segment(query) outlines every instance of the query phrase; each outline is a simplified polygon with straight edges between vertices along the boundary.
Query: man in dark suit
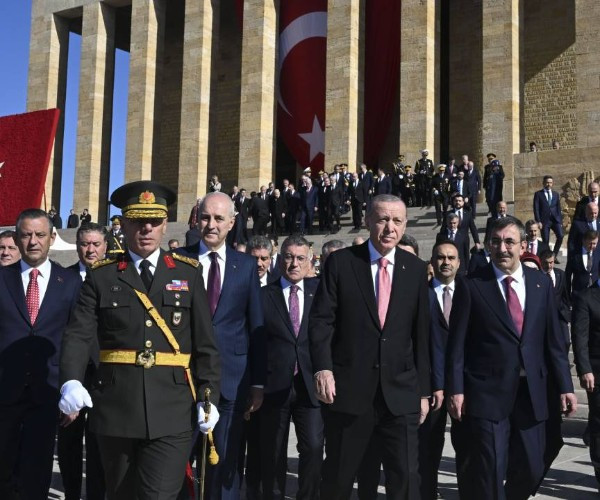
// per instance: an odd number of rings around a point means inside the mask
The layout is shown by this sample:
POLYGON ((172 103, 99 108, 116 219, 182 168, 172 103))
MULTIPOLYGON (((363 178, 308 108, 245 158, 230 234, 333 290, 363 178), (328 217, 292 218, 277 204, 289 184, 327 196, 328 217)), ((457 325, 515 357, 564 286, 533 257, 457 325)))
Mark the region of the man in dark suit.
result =
POLYGON ((554 232, 556 239, 553 250, 554 254, 557 256, 563 239, 562 216, 559 193, 553 190, 553 177, 547 174, 543 179, 544 188, 536 192, 533 199, 533 205, 534 219, 541 224, 542 238, 545 243, 549 245, 550 229, 554 232))
POLYGON ((600 251, 596 251, 599 237, 598 231, 589 230, 584 234, 582 245, 578 250, 571 254, 569 254, 565 271, 567 288, 570 294, 576 293, 592 285, 598 279, 600 262, 600 251))
MULTIPOLYGON (((478 231, 470 210, 465 209, 465 197, 456 192, 452 197, 453 209, 449 212, 456 214, 459 218, 459 223, 458 230, 466 236, 469 247, 470 247, 470 242, 469 233, 472 235, 474 242, 477 246, 478 250, 481 246, 478 231)), ((446 229, 443 225, 442 230, 446 229)))
POLYGON ((312 228, 315 211, 318 211, 317 203, 318 193, 318 189, 312 184, 312 180, 307 176, 303 176, 303 185, 300 191, 300 205, 301 209, 300 230, 302 234, 312 234, 313 230, 312 228))
POLYGON ((450 197, 450 181, 445 175, 446 166, 443 163, 438 166, 438 174, 432 178, 432 195, 435 206, 437 226, 441 226, 446 213, 450 197))
POLYGON ((261 185, 260 192, 251 199, 251 216, 253 220, 253 235, 265 235, 267 231, 267 226, 270 218, 269 209, 269 198, 266 192, 266 187, 261 185))
POLYGON ((368 209, 374 190, 374 182, 373 173, 368 169, 366 164, 363 163, 360 165, 359 178, 362 184, 363 190, 364 195, 365 193, 365 202, 368 209))
POLYGON ((555 266, 555 259, 553 253, 549 248, 538 255, 542 265, 542 269, 549 277, 552 281, 555 294, 555 302, 558 309, 558 313, 559 321, 565 342, 565 346, 570 346, 569 325, 571 321, 571 307, 570 294, 567 285, 565 272, 555 266))
POLYGON ((483 181, 483 185, 485 192, 485 196, 489 212, 491 213, 491 217, 496 218, 498 214, 497 209, 498 204, 503 198, 503 182, 505 175, 502 166, 498 160, 491 160, 489 170, 486 170, 483 181))
POLYGON ((354 172, 348 186, 349 200, 352 209, 353 229, 360 230, 362 223, 362 213, 363 207, 366 207, 366 198, 362 183, 357 172, 354 172))
POLYGON ((323 180, 323 184, 318 187, 318 204, 319 226, 319 230, 322 231, 326 230, 331 231, 331 180, 326 174, 323 180))
POLYGON ((70 209, 70 213, 68 218, 67 221, 67 228, 77 228, 79 225, 79 216, 75 213, 74 209, 70 209))
POLYGON ((465 172, 465 180, 468 186, 470 194, 469 199, 469 205, 472 211, 473 218, 476 218, 476 209, 478 198, 481 188, 481 178, 478 170, 474 166, 473 161, 468 161, 468 168, 465 172))
POLYGON ((590 456, 596 479, 600 484, 600 393, 596 382, 600 376, 600 288, 597 282, 591 287, 584 290, 579 294, 578 299, 574 304, 573 312, 572 333, 573 348, 577 373, 579 377, 581 387, 586 390, 589 410, 588 419, 588 424, 590 435, 590 456))
POLYGON ((459 231, 459 219, 458 215, 454 213, 447 214, 445 227, 441 229, 441 230, 436 237, 436 245, 444 241, 452 241, 458 250, 459 261, 458 274, 465 274, 467 271, 467 264, 469 257, 469 247, 468 234, 459 231))
POLYGON ((535 255, 539 256, 541 252, 549 249, 549 245, 544 241, 540 239, 540 225, 533 219, 529 219, 525 224, 526 235, 527 251, 535 255))
MULTIPOLYGON (((235 210, 240 214, 241 229, 243 237, 247 240, 249 236, 247 229, 247 224, 250 213, 251 199, 247 197, 246 189, 242 188, 239 193, 238 199, 235 203, 235 210)), ((190 245, 195 243, 186 244, 186 246, 192 246, 190 245)))
MULTIPOLYGON (((201 269, 195 260, 164 252, 159 246, 166 230, 168 205, 177 198, 170 188, 151 181, 138 181, 121 186, 111 195, 111 203, 123 210, 123 226, 129 251, 120 258, 98 261, 88 273, 72 318, 64 336, 60 361, 61 389, 60 411, 69 413, 90 407, 90 428, 96 434, 105 473, 108 498, 174 498, 181 488, 193 441, 193 431, 197 424, 201 432, 208 432, 219 421, 219 412, 213 407, 207 419, 202 401, 204 390, 211 389, 215 401, 219 387, 219 356, 213 333, 201 269), (100 349, 100 364, 89 393, 83 385, 90 352, 97 341, 100 349)), ((219 194, 231 202, 228 194, 219 194)))
POLYGON ((568 253, 570 254, 578 251, 582 244, 584 234, 589 230, 600 231, 600 223, 598 220, 599 209, 598 208, 598 204, 594 202, 590 202, 585 207, 585 216, 581 219, 574 219, 570 229, 567 243, 568 253))
POLYGON ((330 230, 335 233, 339 231, 341 227, 340 219, 342 206, 344 202, 344 182, 343 178, 340 182, 335 182, 335 178, 331 175, 331 187, 329 199, 330 225, 330 230), (335 229, 333 227, 334 220, 336 224, 335 229))
POLYGON ((297 229, 297 224, 298 216, 301 211, 301 204, 300 193, 296 190, 294 185, 290 182, 288 189, 287 200, 288 210, 287 215, 285 219, 286 223, 286 229, 290 235, 291 234, 295 233, 297 229))
POLYGON ((513 218, 496 219, 491 229, 490 246, 492 263, 470 276, 461 290, 456 292, 454 302, 462 305, 454 310, 451 318, 446 369, 446 396, 449 412, 452 417, 465 423, 468 434, 468 451, 467 466, 458 474, 468 482, 469 498, 528 498, 534 491, 544 474, 545 422, 549 415, 547 390, 548 370, 552 371, 561 398, 561 410, 568 414, 575 411, 577 404, 572 385, 567 354, 558 321, 552 284, 542 273, 521 265, 519 257, 526 250, 525 229, 521 222, 513 218))
POLYGON ((274 488, 278 465, 285 450, 283 444, 287 442, 290 421, 293 417, 297 438, 299 455, 298 476, 299 487, 296 498, 310 500, 319 498, 319 483, 323 450, 323 424, 320 405, 314 393, 313 368, 309 353, 308 320, 318 280, 307 277, 310 267, 311 254, 308 242, 301 236, 295 235, 287 238, 282 245, 281 278, 261 290, 264 311, 271 311, 265 318, 265 327, 267 336, 268 372, 264 401, 261 411, 261 465, 264 500, 278 498, 274 488))
MULTIPOLYGON (((58 387, 58 361, 62 336, 78 296, 81 281, 76 274, 48 260, 48 253, 54 238, 52 222, 44 211, 36 209, 22 211, 16 222, 16 242, 21 254, 21 260, 0 269, 0 285, 4 292, 0 299, 0 411, 0 498, 43 500, 47 498, 51 480, 54 444, 59 416, 56 406, 60 397, 58 387)), ((63 415, 60 420, 62 425, 68 425, 77 415, 63 415)))
POLYGON ((270 198, 269 205, 270 203, 271 225, 271 232, 276 237, 280 234, 282 234, 285 228, 285 219, 287 211, 287 202, 285 197, 281 195, 280 189, 274 189, 273 194, 270 198))
MULTIPOLYGON (((81 496, 81 490, 83 466, 83 443, 85 435, 86 461, 86 498, 101 500, 105 498, 104 472, 102 466, 96 437, 89 428, 88 408, 83 408, 74 422, 67 426, 58 427, 57 448, 58 461, 61 473, 66 500, 78 500, 81 496)), ((78 262, 68 267, 80 275, 82 281, 86 279, 87 272, 95 263, 103 259, 108 249, 107 231, 104 226, 94 223, 90 223, 77 231, 76 239, 77 253, 79 258, 78 262)), ((95 342, 84 377, 84 387, 90 391, 95 377, 99 360, 98 346, 95 342)))
POLYGON ((461 194, 463 198, 467 201, 471 199, 471 192, 470 187, 465 178, 465 173, 463 170, 459 170, 456 177, 451 184, 451 192, 453 197, 455 193, 461 194))
POLYGON ((585 220, 585 210, 587 205, 592 202, 598 205, 600 197, 600 184, 596 182, 590 182, 587 188, 588 195, 584 196, 578 201, 575 209, 574 220, 585 220))
POLYGON ((4 267, 19 261, 21 257, 19 249, 16 243, 16 233, 11 230, 5 230, 0 232, 0 267, 4 267))
POLYGON ((504 217, 508 216, 508 210, 506 202, 502 201, 498 201, 496 205, 495 204, 495 209, 491 216, 487 218, 486 223, 486 228, 485 232, 484 243, 489 239, 489 229, 492 223, 495 219, 504 217))
POLYGON ((378 175, 375 180, 374 189, 374 195, 387 194, 391 194, 392 190, 392 186, 390 177, 386 173, 384 167, 378 167, 378 175))
POLYGON ((218 406, 220 420, 214 431, 215 443, 220 455, 219 465, 207 469, 207 493, 209 497, 235 500, 239 498, 238 454, 241 444, 244 413, 256 411, 261 406, 266 375, 266 349, 256 259, 248 255, 240 253, 225 245, 226 236, 233 226, 233 204, 226 194, 215 193, 206 195, 201 206, 199 227, 202 238, 198 245, 180 250, 182 254, 199 258, 211 308, 213 326, 221 359, 221 391, 218 406))
POLYGON ((371 234, 368 242, 336 251, 328 258, 310 314, 309 331, 310 349, 318 398, 328 405, 325 412, 326 457, 322 472, 321 498, 335 500, 349 497, 353 482, 368 444, 374 438, 381 451, 386 479, 386 497, 393 499, 418 498, 418 426, 425 418, 429 410, 430 382, 429 341, 429 311, 426 264, 415 256, 396 247, 406 228, 406 208, 403 202, 393 195, 381 195, 374 198, 367 219, 371 234))

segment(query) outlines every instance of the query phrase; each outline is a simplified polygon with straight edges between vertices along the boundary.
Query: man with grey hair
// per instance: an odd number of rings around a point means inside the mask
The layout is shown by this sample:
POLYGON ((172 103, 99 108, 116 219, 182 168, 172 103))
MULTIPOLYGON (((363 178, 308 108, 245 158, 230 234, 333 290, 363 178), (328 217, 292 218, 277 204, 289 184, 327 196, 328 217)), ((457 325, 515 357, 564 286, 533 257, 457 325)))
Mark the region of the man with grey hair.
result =
POLYGON ((247 241, 245 254, 246 253, 256 258, 258 275, 261 287, 266 286, 271 280, 270 278, 269 267, 271 260, 271 255, 273 247, 270 239, 265 236, 259 235, 254 235, 247 241))
POLYGON ((323 266, 330 254, 336 251, 346 247, 346 245, 342 240, 333 239, 335 240, 330 240, 324 243, 322 247, 321 254, 321 262, 323 266))

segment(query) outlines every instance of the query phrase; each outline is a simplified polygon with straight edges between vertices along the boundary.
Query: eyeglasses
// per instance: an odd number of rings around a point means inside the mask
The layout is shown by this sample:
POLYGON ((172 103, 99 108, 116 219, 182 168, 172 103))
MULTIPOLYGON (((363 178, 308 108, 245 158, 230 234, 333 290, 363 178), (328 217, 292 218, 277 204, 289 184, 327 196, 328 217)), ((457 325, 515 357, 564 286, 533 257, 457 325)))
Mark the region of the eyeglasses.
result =
POLYGON ((299 256, 295 256, 290 254, 284 254, 283 257, 284 261, 289 264, 293 262, 295 258, 299 265, 303 265, 304 263, 308 261, 308 257, 300 255, 299 256))
POLYGON ((496 247, 500 247, 503 242, 505 246, 510 249, 511 248, 520 243, 520 241, 512 240, 514 239, 509 239, 491 238, 490 241, 491 246, 496 247))

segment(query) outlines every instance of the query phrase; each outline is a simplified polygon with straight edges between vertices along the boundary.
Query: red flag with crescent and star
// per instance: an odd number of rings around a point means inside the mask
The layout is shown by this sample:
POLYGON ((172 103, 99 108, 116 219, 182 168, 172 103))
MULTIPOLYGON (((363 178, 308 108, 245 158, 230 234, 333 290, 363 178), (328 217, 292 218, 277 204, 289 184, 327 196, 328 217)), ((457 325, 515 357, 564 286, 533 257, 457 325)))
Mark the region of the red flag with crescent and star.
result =
POLYGON ((40 207, 42 200, 49 162, 60 112, 57 108, 15 115, 0 117, 0 201, 0 226, 13 226, 18 215, 23 209, 40 207))
POLYGON ((314 174, 324 166, 325 126, 326 49, 327 25, 327 0, 282 1, 280 5, 279 40, 279 86, 277 94, 278 108, 278 131, 282 139, 298 163, 304 168, 310 167, 314 174))

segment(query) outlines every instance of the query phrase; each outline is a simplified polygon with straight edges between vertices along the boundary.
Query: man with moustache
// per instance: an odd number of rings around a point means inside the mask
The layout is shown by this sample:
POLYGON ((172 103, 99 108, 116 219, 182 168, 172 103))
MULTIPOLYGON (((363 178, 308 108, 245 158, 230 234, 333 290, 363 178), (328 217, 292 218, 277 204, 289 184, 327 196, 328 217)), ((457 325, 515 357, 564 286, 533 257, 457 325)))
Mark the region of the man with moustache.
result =
POLYGON ((418 426, 429 412, 430 380, 429 345, 429 311, 426 264, 415 256, 397 248, 406 227, 406 205, 394 195, 381 195, 374 198, 366 219, 370 232, 368 243, 339 250, 329 256, 310 313, 309 332, 310 350, 318 399, 326 404, 325 417, 326 456, 322 471, 321 498, 335 500, 349 497, 363 456, 371 439, 375 439, 381 451, 386 479, 386 493, 389 499, 418 498, 418 426))
POLYGON ((8 266, 18 261, 21 257, 20 252, 15 240, 16 239, 16 235, 15 231, 9 230, 0 232, 0 267, 8 266))
POLYGON ((60 364, 62 386, 59 406, 64 413, 78 412, 86 406, 90 408, 90 429, 96 434, 105 474, 108 499, 157 498, 175 498, 181 488, 196 426, 206 434, 219 420, 219 410, 214 405, 208 417, 204 413, 204 390, 210 388, 212 402, 218 401, 220 372, 219 361, 201 268, 196 260, 165 252, 159 247, 166 231, 168 206, 175 201, 176 195, 170 188, 152 181, 138 181, 121 186, 111 196, 111 203, 122 210, 124 231, 128 249, 119 259, 106 259, 95 264, 86 277, 76 309, 64 336, 60 364), (96 341, 100 346, 100 364, 89 393, 83 385, 90 350, 96 341))

